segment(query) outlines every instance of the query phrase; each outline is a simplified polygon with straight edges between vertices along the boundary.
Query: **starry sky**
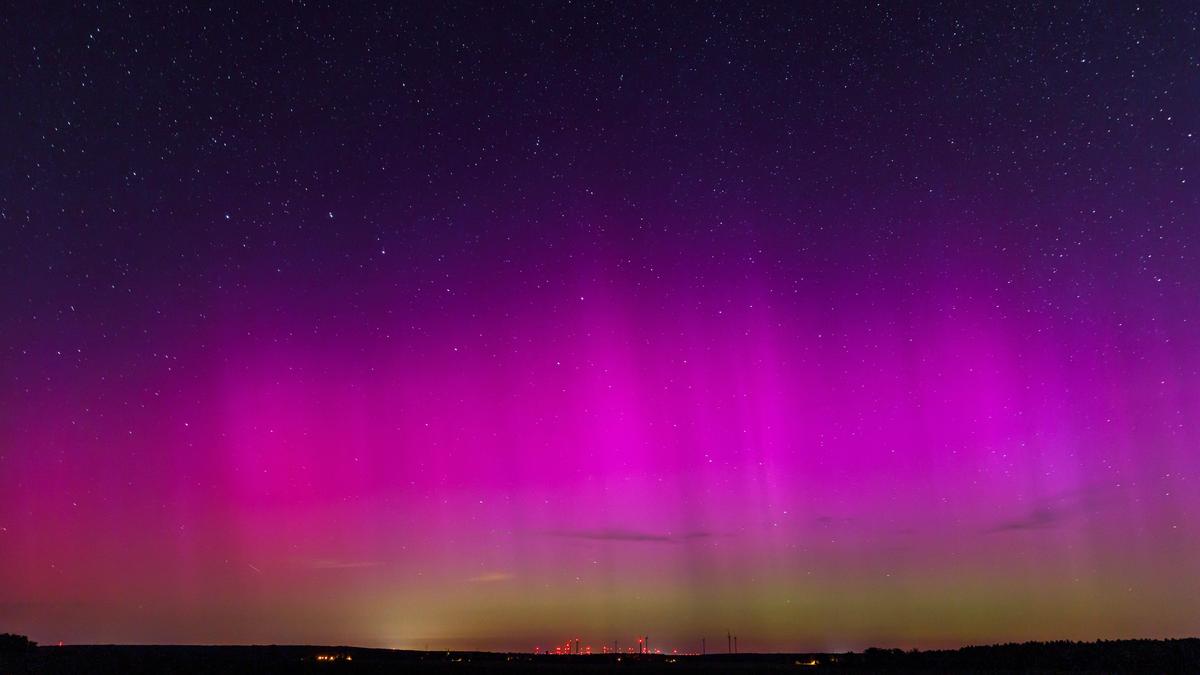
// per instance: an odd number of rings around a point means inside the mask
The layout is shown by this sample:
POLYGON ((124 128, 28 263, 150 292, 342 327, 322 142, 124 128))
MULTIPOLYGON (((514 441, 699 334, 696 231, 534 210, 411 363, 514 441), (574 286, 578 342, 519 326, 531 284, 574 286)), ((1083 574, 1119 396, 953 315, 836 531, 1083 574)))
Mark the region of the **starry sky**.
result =
POLYGON ((1191 636, 1200 630, 1200 8, 1173 3, 922 3, 521 3, 483 8, 459 3, 18 3, 0 21, 0 628, 45 642, 340 643, 411 648, 534 649, 578 636, 596 646, 648 634, 659 648, 723 648, 727 628, 745 651, 945 646, 1013 640, 1191 636))

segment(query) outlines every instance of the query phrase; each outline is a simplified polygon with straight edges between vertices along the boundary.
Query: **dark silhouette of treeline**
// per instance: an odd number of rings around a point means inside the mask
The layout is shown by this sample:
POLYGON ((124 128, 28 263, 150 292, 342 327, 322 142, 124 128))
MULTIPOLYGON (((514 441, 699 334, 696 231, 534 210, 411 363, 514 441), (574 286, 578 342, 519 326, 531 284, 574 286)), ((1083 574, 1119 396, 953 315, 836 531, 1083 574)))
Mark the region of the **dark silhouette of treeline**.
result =
POLYGON ((252 673, 259 675, 282 673, 599 673, 622 672, 655 673, 695 672, 712 673, 789 672, 927 673, 936 672, 979 673, 1200 673, 1200 639, 1032 642, 929 651, 870 648, 862 652, 831 654, 712 654, 704 656, 640 655, 583 655, 567 656, 480 652, 426 652, 340 647, 286 646, 151 646, 119 645, 37 646, 20 635, 0 635, 0 673, 113 673, 252 673))
POLYGON ((1200 638, 1169 640, 1114 640, 1090 642, 1052 641, 964 647, 956 650, 906 651, 895 649, 868 649, 860 653, 837 655, 841 668, 895 671, 945 671, 990 672, 1001 670, 1020 672, 1084 672, 1107 673, 1140 672, 1200 673, 1200 638))
POLYGON ((28 639, 26 636, 6 633, 0 634, 0 653, 18 653, 30 650, 36 647, 37 643, 28 639))

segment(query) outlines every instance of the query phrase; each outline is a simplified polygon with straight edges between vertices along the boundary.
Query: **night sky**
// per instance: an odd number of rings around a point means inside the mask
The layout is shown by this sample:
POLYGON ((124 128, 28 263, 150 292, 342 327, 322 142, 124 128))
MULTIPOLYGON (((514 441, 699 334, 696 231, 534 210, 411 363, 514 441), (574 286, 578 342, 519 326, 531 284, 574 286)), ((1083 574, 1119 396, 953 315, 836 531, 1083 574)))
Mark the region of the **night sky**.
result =
POLYGON ((577 636, 595 648, 648 633, 658 648, 723 650, 729 628, 744 651, 938 646, 1015 640, 1180 637, 1200 633, 1200 12, 1196 3, 840 4, 523 3, 506 7, 303 2, 263 6, 21 2, 0 19, 0 628, 46 642, 308 643, 533 650, 577 636))

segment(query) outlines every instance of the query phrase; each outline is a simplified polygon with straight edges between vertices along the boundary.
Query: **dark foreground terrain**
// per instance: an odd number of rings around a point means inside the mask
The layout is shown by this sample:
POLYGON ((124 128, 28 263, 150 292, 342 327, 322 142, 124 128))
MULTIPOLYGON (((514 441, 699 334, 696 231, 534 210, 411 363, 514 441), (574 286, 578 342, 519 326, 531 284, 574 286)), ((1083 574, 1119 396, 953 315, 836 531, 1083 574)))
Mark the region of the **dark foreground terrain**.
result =
POLYGON ((637 673, 847 672, 1072 673, 1200 673, 1200 639, 1130 640, 1083 643, 1063 642, 1012 644, 937 651, 866 650, 860 653, 830 654, 723 654, 703 656, 625 655, 562 656, 468 652, 424 652, 338 647, 285 646, 84 646, 38 647, 0 651, 0 675, 11 673, 252 673, 259 675, 274 673, 637 673))

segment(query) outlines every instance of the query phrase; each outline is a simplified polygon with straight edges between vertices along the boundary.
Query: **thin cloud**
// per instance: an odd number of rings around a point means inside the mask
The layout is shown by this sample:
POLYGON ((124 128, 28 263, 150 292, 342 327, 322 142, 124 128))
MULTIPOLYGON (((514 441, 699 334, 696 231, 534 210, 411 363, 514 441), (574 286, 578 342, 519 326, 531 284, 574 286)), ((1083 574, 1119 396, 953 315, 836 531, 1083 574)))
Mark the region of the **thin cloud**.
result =
POLYGON ((821 515, 813 519, 815 523, 826 527, 838 525, 856 525, 857 523, 856 519, 852 517, 836 517, 828 515, 821 515))
POLYGON ((702 539, 714 536, 710 533, 703 531, 694 531, 677 535, 669 533, 659 533, 610 528, 595 530, 557 530, 547 533, 551 536, 562 538, 601 541, 659 543, 678 543, 684 541, 702 539))
POLYGON ((308 566, 314 569, 351 569, 377 567, 384 565, 385 563, 381 561, 357 561, 335 560, 320 559, 307 562, 308 566))
POLYGON ((1051 508, 1045 505, 1035 508, 1027 514, 1018 518, 1001 522, 985 530, 986 533, 993 533, 1017 531, 1039 530, 1055 527, 1069 516, 1068 512, 1051 508))
POLYGON ((1084 486, 1039 500, 1027 513, 1018 517, 1002 521, 983 530, 984 533, 996 533, 1043 530, 1057 527, 1064 522, 1089 511, 1104 507, 1116 498, 1112 489, 1104 487, 1092 487, 1084 486))
POLYGON ((503 572, 491 572, 468 578, 468 581, 474 583, 495 583, 508 581, 514 578, 514 574, 503 572))

